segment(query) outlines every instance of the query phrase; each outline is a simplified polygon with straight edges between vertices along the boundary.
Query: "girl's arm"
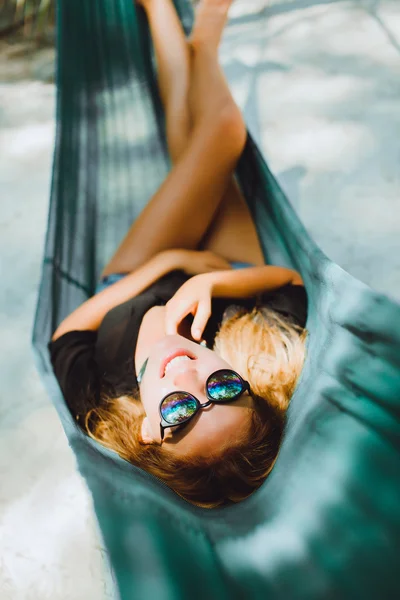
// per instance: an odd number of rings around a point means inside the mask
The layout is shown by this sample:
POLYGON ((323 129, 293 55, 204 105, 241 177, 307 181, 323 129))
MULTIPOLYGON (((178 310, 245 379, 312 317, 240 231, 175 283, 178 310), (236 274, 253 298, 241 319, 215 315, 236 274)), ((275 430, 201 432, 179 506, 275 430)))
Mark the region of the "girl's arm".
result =
POLYGON ((258 294, 277 289, 287 284, 298 285, 304 285, 301 276, 297 271, 283 267, 266 265, 267 266, 257 267, 217 273, 211 273, 199 277, 207 277, 212 287, 212 297, 219 297, 242 298, 257 296, 258 294))
POLYGON ((177 261, 175 255, 171 252, 164 252, 156 255, 146 263, 122 279, 89 299, 81 305, 67 317, 62 321, 52 337, 53 342, 62 335, 70 331, 81 330, 97 330, 108 311, 120 304, 139 294, 158 279, 172 270, 179 268, 176 264, 177 261))
POLYGON ((201 274, 188 280, 181 287, 166 305, 166 334, 173 334, 177 332, 179 325, 187 315, 192 314, 194 318, 191 331, 192 337, 199 341, 211 314, 211 299, 216 297, 239 298, 252 297, 264 292, 274 290, 288 284, 297 285, 304 285, 301 276, 296 271, 282 267, 274 266, 262 266, 230 271, 201 274))
POLYGON ((63 320, 52 337, 53 342, 62 335, 70 331, 81 330, 97 330, 108 311, 120 304, 138 295, 160 278, 170 272, 178 269, 183 270, 188 274, 204 273, 211 270, 228 268, 229 264, 222 258, 210 252, 193 251, 180 249, 172 249, 161 252, 153 257, 146 263, 119 281, 89 299, 63 320))

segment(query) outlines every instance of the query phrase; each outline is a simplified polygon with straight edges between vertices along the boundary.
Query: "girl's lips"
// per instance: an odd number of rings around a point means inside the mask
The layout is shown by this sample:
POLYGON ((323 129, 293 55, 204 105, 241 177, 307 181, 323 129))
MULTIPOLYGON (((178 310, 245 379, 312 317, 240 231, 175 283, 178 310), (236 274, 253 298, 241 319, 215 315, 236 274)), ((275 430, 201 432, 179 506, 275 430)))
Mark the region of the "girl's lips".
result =
POLYGON ((165 375, 165 370, 169 362, 173 360, 175 358, 181 356, 186 356, 193 360, 197 359, 197 357, 191 352, 186 349, 177 349, 172 352, 168 354, 168 356, 164 358, 161 362, 160 367, 160 378, 163 378, 165 375))

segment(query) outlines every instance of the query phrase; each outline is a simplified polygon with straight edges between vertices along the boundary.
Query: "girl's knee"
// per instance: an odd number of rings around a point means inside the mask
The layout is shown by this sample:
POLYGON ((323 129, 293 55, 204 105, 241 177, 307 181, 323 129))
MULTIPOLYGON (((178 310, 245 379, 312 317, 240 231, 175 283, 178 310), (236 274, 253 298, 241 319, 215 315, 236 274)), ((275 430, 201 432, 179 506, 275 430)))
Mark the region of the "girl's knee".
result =
POLYGON ((219 116, 220 122, 219 122, 221 141, 226 145, 226 151, 232 154, 233 158, 238 158, 242 152, 246 143, 247 135, 246 126, 240 110, 234 102, 227 104, 221 111, 219 116))

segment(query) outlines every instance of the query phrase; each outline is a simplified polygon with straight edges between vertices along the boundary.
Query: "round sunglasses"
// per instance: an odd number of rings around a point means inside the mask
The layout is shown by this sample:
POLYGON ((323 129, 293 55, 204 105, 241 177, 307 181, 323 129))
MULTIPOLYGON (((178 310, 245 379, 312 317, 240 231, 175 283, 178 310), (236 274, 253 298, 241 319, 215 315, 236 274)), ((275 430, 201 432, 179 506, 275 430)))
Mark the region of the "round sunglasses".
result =
POLYGON ((208 402, 201 404, 199 400, 191 394, 183 391, 178 391, 170 393, 161 400, 159 407, 159 411, 161 419, 160 428, 161 440, 164 440, 164 430, 168 428, 172 428, 180 426, 188 422, 202 409, 207 407, 213 403, 228 403, 234 401, 246 391, 250 392, 250 387, 248 382, 244 380, 239 374, 232 370, 228 369, 222 369, 211 374, 206 381, 206 394, 208 402))

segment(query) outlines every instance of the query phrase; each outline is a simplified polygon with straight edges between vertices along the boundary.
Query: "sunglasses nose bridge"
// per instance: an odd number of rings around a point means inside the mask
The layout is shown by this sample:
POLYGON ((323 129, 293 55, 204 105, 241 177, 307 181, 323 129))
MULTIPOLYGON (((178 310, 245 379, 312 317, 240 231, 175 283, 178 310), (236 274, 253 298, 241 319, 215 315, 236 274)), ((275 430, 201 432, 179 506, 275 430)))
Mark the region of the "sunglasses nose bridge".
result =
POLYGON ((208 401, 204 403, 200 403, 200 408, 205 408, 209 406, 213 403, 213 400, 209 399, 208 401))

